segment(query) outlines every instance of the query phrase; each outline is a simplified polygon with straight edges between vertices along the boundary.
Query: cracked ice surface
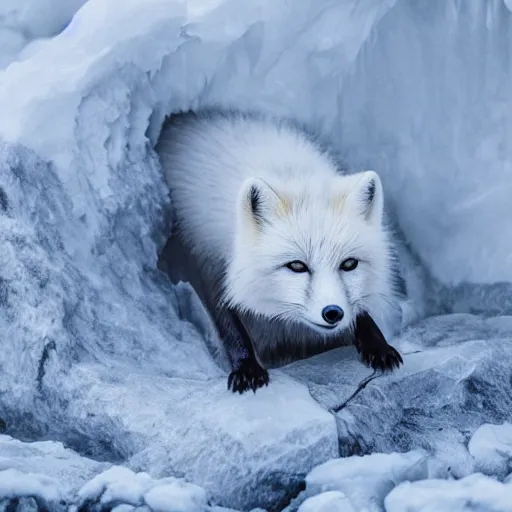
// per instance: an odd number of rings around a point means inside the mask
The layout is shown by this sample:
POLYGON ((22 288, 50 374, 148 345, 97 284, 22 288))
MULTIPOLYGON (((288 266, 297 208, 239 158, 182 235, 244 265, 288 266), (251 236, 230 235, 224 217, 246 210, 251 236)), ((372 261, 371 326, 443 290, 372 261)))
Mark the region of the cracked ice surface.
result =
MULTIPOLYGON (((502 315, 512 312, 509 205, 510 140, 510 13, 502 1, 471 3, 433 0, 427 6, 403 1, 249 1, 89 0, 62 33, 57 34, 81 2, 68 2, 61 21, 34 16, 34 11, 9 10, 9 23, 47 41, 0 74, 0 278, 0 416, 9 434, 24 439, 58 439, 82 455, 80 476, 70 483, 48 453, 42 468, 31 453, 3 459, 4 483, 26 475, 27 490, 15 487, 27 507, 38 507, 38 500, 68 500, 108 465, 140 485, 136 501, 148 509, 146 484, 171 477, 148 497, 157 510, 172 492, 198 507, 220 504, 246 510, 257 505, 278 511, 302 489, 303 477, 317 465, 341 455, 357 455, 334 463, 311 472, 304 493, 291 506, 305 509, 407 506, 407 489, 428 489, 410 506, 422 511, 444 503, 453 512, 461 495, 478 504, 489 488, 497 498, 508 493, 510 477, 510 369, 512 365, 511 317, 484 318, 463 312, 502 315), (408 328, 393 344, 405 354, 405 368, 390 376, 376 378, 356 361, 353 348, 338 350, 272 372, 272 387, 242 398, 225 393, 225 355, 193 292, 185 285, 174 287, 156 270, 157 256, 169 233, 169 205, 158 162, 151 149, 165 113, 229 98, 230 103, 298 117, 332 138, 351 168, 372 167, 381 172, 388 198, 413 253, 427 264, 421 276, 435 275, 443 286, 431 279, 432 302, 462 314, 433 317, 408 328), (338 473, 354 483, 355 492, 336 482, 338 473), (467 477, 478 470, 491 477, 467 477)), ((114 493, 127 511, 135 499, 117 480, 104 485, 94 505, 114 493)), ((425 293, 422 279, 413 278, 415 299, 425 293)), ((29 2, 7 2, 18 8, 29 2)))

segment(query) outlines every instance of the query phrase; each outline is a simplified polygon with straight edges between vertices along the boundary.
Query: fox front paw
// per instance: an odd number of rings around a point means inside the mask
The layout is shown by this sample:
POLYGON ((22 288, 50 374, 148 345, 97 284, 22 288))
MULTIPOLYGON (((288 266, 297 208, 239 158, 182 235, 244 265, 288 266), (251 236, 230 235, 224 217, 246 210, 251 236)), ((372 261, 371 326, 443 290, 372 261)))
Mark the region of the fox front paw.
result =
POLYGON ((391 371, 403 364, 403 360, 399 352, 392 346, 388 344, 382 344, 371 348, 365 347, 360 349, 361 360, 368 366, 376 370, 387 371, 391 371))
POLYGON ((269 381, 268 371, 260 366, 255 360, 244 359, 240 363, 237 368, 232 371, 229 376, 227 386, 234 392, 238 392, 241 394, 250 389, 255 393, 257 389, 268 385, 269 381))

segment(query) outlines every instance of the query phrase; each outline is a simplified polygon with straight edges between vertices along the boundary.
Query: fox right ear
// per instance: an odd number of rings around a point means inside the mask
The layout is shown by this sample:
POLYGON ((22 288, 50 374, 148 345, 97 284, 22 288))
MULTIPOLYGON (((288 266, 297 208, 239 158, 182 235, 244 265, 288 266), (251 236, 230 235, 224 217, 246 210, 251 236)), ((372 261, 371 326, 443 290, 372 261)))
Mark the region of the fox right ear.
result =
POLYGON ((370 170, 360 172, 350 176, 349 178, 354 181, 353 189, 351 193, 354 198, 358 212, 363 215, 366 220, 371 223, 380 225, 382 221, 384 204, 383 199, 383 187, 379 176, 375 171, 370 170))
POLYGON ((239 195, 239 207, 243 216, 253 222, 257 227, 261 228, 265 222, 268 222, 271 214, 278 200, 278 195, 267 182, 260 178, 250 178, 244 182, 239 195))

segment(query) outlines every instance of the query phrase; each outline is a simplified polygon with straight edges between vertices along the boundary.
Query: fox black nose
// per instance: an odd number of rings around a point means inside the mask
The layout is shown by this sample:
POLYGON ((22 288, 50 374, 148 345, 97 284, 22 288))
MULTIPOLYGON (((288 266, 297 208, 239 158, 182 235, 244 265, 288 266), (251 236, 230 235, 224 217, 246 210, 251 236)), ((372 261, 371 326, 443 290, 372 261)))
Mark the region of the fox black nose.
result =
POLYGON ((339 306, 335 305, 327 305, 322 311, 322 316, 325 321, 330 324, 333 325, 341 321, 344 315, 343 310, 339 306))

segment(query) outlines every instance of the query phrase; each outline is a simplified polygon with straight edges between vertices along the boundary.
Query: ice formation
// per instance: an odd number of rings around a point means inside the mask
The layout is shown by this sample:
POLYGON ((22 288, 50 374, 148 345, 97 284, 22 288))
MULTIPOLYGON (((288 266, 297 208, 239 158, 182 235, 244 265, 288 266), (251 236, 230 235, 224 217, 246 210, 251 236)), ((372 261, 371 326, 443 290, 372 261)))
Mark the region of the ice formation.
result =
POLYGON ((0 7, 0 69, 14 61, 26 58, 31 55, 53 37, 61 32, 76 12, 87 0, 2 0, 0 7))
POLYGON ((511 4, 501 0, 408 2, 404 0, 304 0, 293 2, 217 0, 90 0, 21 2, 10 0, 0 6, 0 174, 0 324, 3 334, 0 355, 0 429, 24 442, 0 438, 0 508, 16 501, 29 509, 84 504, 162 510, 170 499, 196 510, 221 511, 220 507, 319 512, 328 505, 343 510, 385 506, 387 512, 406 510, 511 510, 510 371, 512 356, 512 243, 509 201, 511 162, 511 4), (442 313, 409 326, 395 342, 404 354, 404 369, 389 377, 372 376, 356 359, 352 348, 334 351, 272 372, 272 386, 254 395, 232 396, 225 390, 226 366, 221 346, 195 295, 187 285, 173 286, 157 268, 158 254, 170 233, 169 203, 153 146, 166 113, 216 102, 296 116, 331 139, 351 169, 373 168, 381 174, 390 206, 401 229, 412 301, 404 315, 410 319, 426 311, 442 313), (40 439, 57 439, 61 444, 29 443, 40 439))

